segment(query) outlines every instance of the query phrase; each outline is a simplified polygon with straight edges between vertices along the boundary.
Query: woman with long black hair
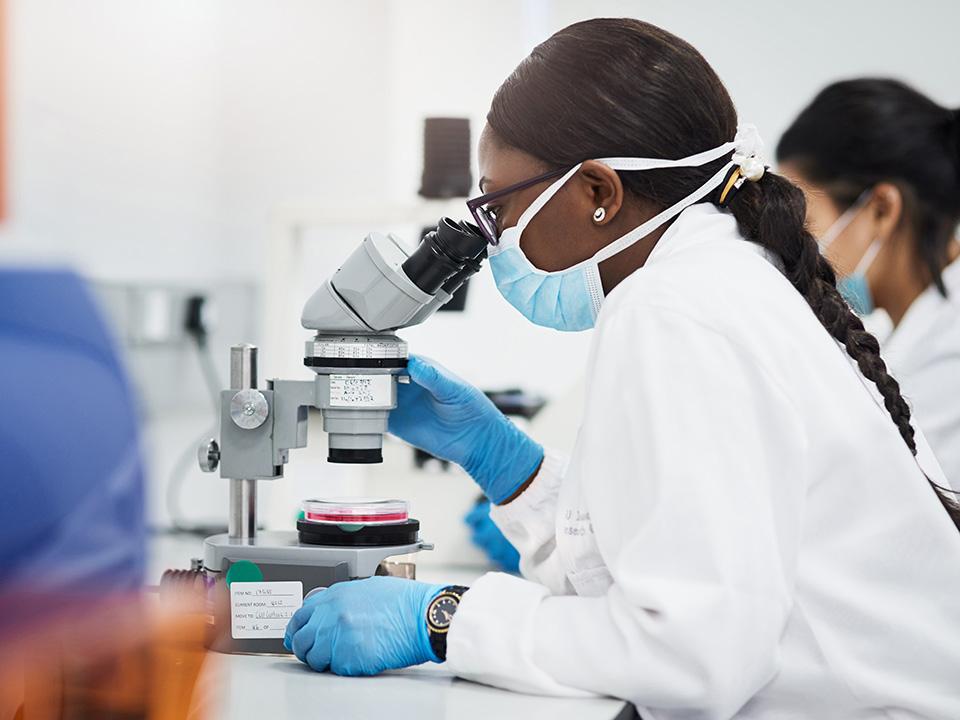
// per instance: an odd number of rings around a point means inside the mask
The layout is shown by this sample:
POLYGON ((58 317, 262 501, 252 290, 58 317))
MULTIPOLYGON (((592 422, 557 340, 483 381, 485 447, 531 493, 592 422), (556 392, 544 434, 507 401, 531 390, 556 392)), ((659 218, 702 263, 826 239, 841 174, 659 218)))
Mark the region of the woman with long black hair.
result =
POLYGON ((960 241, 956 238, 960 216, 960 111, 945 108, 908 85, 894 79, 864 78, 834 83, 821 91, 788 128, 776 148, 781 171, 800 185, 807 195, 807 221, 840 276, 839 287, 856 310, 865 315, 879 308, 892 322, 893 328, 882 339, 883 356, 896 374, 918 424, 924 432, 948 479, 960 488, 960 241))
POLYGON ((943 478, 871 336, 837 291, 834 272, 805 228, 804 197, 798 188, 765 168, 756 130, 741 125, 723 84, 696 49, 671 34, 637 20, 602 19, 571 25, 535 48, 496 92, 479 146, 483 196, 468 204, 491 245, 491 267, 503 296, 534 323, 566 330, 595 328, 580 435, 566 462, 515 428, 477 390, 423 358, 410 359, 410 378, 390 419, 393 434, 464 467, 496 506, 491 515, 521 553, 522 578, 491 572, 466 589, 383 577, 338 584, 308 599, 288 625, 286 645, 312 668, 357 676, 434 660, 464 677, 520 691, 574 696, 599 693, 631 700, 650 718, 960 718, 960 514, 943 489, 943 478))

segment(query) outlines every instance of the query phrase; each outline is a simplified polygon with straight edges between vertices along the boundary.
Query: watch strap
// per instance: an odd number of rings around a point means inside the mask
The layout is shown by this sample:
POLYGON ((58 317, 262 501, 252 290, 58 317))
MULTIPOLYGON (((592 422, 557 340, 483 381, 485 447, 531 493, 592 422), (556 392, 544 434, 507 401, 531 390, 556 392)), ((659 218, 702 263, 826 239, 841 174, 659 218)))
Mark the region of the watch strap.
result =
POLYGON ((427 607, 428 618, 426 617, 430 645, 439 662, 444 662, 446 658, 448 631, 439 632, 433 629, 429 620, 429 615, 430 609, 435 601, 442 596, 447 595, 454 595, 460 600, 469 588, 465 586, 461 586, 452 585, 444 588, 431 600, 427 607))

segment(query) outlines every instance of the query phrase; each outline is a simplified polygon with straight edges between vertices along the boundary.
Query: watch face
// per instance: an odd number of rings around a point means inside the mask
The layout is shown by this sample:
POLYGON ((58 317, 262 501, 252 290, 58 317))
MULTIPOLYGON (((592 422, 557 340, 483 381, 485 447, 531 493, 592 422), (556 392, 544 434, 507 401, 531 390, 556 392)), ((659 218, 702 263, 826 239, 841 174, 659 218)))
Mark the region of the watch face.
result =
POLYGON ((447 629, 458 606, 458 599, 449 595, 441 595, 433 601, 429 609, 428 615, 428 619, 431 625, 438 629, 447 629))

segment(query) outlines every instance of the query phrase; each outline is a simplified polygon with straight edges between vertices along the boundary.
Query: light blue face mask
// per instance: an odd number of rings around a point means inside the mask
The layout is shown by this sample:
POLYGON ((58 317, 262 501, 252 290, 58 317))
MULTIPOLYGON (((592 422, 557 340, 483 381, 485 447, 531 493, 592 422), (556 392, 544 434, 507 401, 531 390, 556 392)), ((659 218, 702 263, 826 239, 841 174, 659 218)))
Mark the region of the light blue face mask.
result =
MULTIPOLYGON (((867 248, 863 256, 852 273, 839 279, 837 283, 838 290, 854 311, 862 316, 872 313, 875 308, 873 298, 866 275, 882 246, 881 238, 875 238, 867 248)), ((821 252, 825 253, 829 247, 866 205, 872 197, 872 189, 864 191, 853 205, 849 208, 828 228, 819 241, 821 252)))
POLYGON ((535 267, 524 254, 520 245, 521 235, 532 219, 580 168, 580 163, 547 188, 523 213, 515 226, 505 229, 500 235, 499 244, 491 248, 489 261, 498 289, 508 302, 535 324, 563 331, 580 331, 594 327, 604 296, 599 270, 599 263, 629 247, 677 215, 689 206, 703 199, 723 182, 731 168, 739 164, 746 177, 756 181, 763 174, 762 143, 754 125, 744 125, 739 128, 735 140, 708 151, 676 160, 641 158, 607 158, 598 160, 615 170, 638 171, 664 168, 701 166, 733 152, 731 160, 696 191, 603 248, 592 257, 564 270, 548 272, 535 267))
POLYGON ((854 312, 861 316, 869 315, 874 309, 873 298, 865 274, 854 274, 841 278, 837 283, 837 288, 854 312))

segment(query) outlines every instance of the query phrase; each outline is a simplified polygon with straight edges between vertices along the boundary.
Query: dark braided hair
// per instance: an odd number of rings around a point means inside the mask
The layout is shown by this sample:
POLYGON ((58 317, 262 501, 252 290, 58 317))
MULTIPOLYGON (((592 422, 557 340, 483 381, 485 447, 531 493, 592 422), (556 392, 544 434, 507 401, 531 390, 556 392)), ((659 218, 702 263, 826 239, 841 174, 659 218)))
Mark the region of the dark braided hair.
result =
MULTIPOLYGON (((495 95, 486 120, 502 141, 543 161, 549 167, 570 167, 585 159, 616 156, 679 158, 714 148, 734 138, 737 126, 736 110, 724 86, 704 58, 688 43, 657 27, 634 19, 594 19, 570 25, 536 47, 503 83, 495 95)), ((909 407, 879 353, 879 345, 837 291, 834 271, 805 227, 806 206, 802 191, 783 178, 767 171, 758 183, 745 182, 728 201, 743 236, 761 245, 780 259, 786 276, 830 334, 844 346, 864 376, 877 386, 886 408, 912 454, 917 454, 909 407)), ((724 158, 700 167, 665 169, 619 174, 627 192, 666 208, 700 187, 728 161, 724 158)), ((946 490, 930 483, 959 529, 960 509, 946 495, 946 490)))

